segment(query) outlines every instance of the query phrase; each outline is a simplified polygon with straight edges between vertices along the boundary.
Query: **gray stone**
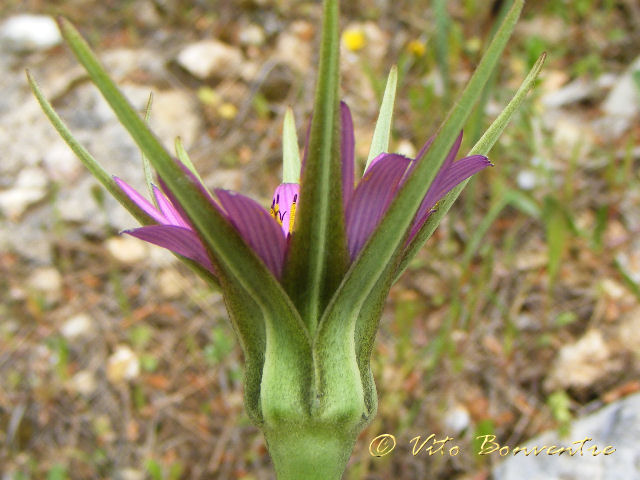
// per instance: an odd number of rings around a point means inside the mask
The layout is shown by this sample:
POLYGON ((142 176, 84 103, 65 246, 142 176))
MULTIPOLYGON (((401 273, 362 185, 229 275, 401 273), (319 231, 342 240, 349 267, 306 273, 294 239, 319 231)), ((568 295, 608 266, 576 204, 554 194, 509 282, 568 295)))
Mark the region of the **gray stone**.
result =
POLYGON ((616 139, 631 127, 634 121, 640 114, 640 95, 638 87, 633 78, 633 73, 640 70, 640 57, 638 57, 617 81, 602 104, 602 109, 604 113, 603 117, 596 120, 595 125, 598 130, 606 139, 611 140, 616 139))
POLYGON ((20 14, 9 18, 0 25, 0 44, 4 44, 11 50, 16 52, 45 50, 61 43, 62 39, 61 35, 54 20, 50 17, 42 15, 24 14, 20 14))
POLYGON ((563 346, 559 352, 550 373, 544 383, 546 391, 552 391, 557 389, 576 388, 580 389, 589 387, 620 367, 620 359, 614 355, 614 350, 607 344, 600 330, 591 329, 575 342, 563 346))
POLYGON ((6 216, 12 219, 17 219, 26 211, 28 207, 40 201, 46 196, 48 180, 46 174, 42 169, 35 167, 31 167, 22 170, 11 188, 0 192, 0 211, 6 216))
POLYGON ((218 78, 235 76, 239 73, 243 58, 242 52, 236 48, 216 40, 205 40, 188 45, 178 54, 177 63, 194 76, 202 80, 214 77, 218 78))
POLYGON ((557 108, 578 102, 588 98, 592 95, 595 89, 595 84, 584 78, 579 78, 574 81, 558 89, 544 95, 541 100, 542 104, 549 108, 557 108))
POLYGON ((572 448, 575 453, 572 457, 568 451, 562 454, 549 455, 546 450, 537 456, 533 453, 526 457, 523 451, 512 457, 514 449, 510 449, 509 458, 497 467, 493 473, 493 480, 640 480, 640 450, 637 446, 640 442, 640 394, 634 394, 610 405, 573 423, 566 437, 562 437, 555 431, 546 432, 526 443, 528 447, 556 446, 572 448), (612 446, 616 450, 608 456, 602 453, 607 446, 612 446), (581 455, 578 444, 586 438, 592 439, 584 444, 581 455), (593 457, 593 446, 597 446, 598 455, 593 457))
POLYGON ((59 271, 52 267, 44 267, 36 269, 27 280, 27 288, 42 295, 48 302, 53 303, 59 301, 62 296, 62 288, 63 286, 62 277, 59 271))

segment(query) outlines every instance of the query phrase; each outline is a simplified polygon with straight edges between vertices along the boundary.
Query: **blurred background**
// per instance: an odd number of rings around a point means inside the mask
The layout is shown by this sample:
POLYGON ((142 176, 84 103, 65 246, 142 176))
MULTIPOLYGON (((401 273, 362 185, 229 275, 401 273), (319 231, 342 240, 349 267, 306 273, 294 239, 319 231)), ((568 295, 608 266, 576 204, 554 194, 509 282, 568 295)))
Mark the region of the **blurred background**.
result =
MULTIPOLYGON (((170 149, 178 135, 209 187, 239 190, 268 205, 281 174, 281 126, 286 106, 293 106, 301 137, 311 114, 321 6, 318 1, 5 0, 0 7, 0 441, 1 480, 49 479, 270 479, 274 475, 261 433, 249 421, 242 407, 242 354, 228 322, 222 298, 166 252, 118 233, 137 223, 99 187, 49 125, 25 83, 24 69, 28 67, 77 137, 107 170, 145 191, 141 155, 63 44, 52 20, 34 15, 65 15, 79 28, 131 101, 143 112, 150 92, 155 95, 149 123, 170 149)), ((432 238, 390 294, 372 358, 379 394, 379 414, 358 440, 345 479, 503 479, 494 471, 499 455, 478 456, 474 437, 491 433, 501 445, 517 446, 546 430, 570 431, 574 421, 606 405, 616 404, 640 389, 640 125, 640 6, 633 0, 569 0, 553 2, 529 1, 503 59, 465 129, 464 154, 508 101, 542 51, 549 55, 537 86, 489 156, 496 166, 477 175, 432 238), (433 434, 461 447, 459 456, 412 454, 410 439, 433 434), (382 432, 395 435, 399 446, 389 455, 379 459, 369 455, 369 442, 382 432)), ((411 155, 432 135, 475 67, 509 1, 451 0, 361 0, 342 3, 342 95, 354 113, 358 162, 365 162, 388 70, 397 63, 400 73, 391 150, 411 155)))

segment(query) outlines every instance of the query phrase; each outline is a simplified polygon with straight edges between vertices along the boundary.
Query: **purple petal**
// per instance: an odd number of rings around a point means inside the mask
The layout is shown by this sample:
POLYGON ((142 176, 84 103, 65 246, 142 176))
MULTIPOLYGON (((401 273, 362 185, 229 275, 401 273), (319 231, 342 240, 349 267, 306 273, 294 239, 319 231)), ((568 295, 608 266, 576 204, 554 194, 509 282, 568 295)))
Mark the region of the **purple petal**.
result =
POLYGON ((162 214, 147 200, 132 187, 118 177, 114 176, 113 178, 116 183, 131 200, 146 213, 159 223, 162 224, 166 223, 166 220, 162 214))
POLYGON ((211 272, 215 273, 213 267, 206 250, 196 233, 192 230, 172 225, 153 225, 123 232, 148 242, 168 249, 173 252, 195 261, 211 272))
MULTIPOLYGON (((433 206, 441 197, 436 196, 440 189, 437 187, 442 184, 449 169, 453 163, 461 145, 463 133, 461 131, 455 142, 432 182, 432 183, 420 206, 416 215, 416 218, 422 218, 426 212, 430 211, 433 206)), ((414 168, 421 157, 419 157, 411 168, 414 168)), ((431 141, 427 143, 425 153, 429 146, 431 141)))
POLYGON ((409 241, 415 237, 433 211, 435 204, 457 185, 487 167, 492 165, 490 161, 485 157, 481 155, 476 155, 464 158, 455 162, 445 170, 440 171, 431 186, 421 205, 410 233, 409 241))
MULTIPOLYGON (((177 214, 186 224, 188 228, 193 229, 189 217, 174 194, 171 191, 162 178, 158 179, 162 192, 166 195, 177 214)), ((178 162, 186 176, 191 180, 192 186, 198 189, 199 191, 217 211, 222 213, 220 206, 216 200, 211 195, 206 188, 188 168, 181 163, 178 162)))
POLYGON ((271 207, 270 215, 278 222, 286 238, 293 230, 295 215, 295 211, 298 201, 300 186, 295 183, 285 183, 278 186, 275 191, 271 207))
POLYGON ((354 173, 355 151, 354 128, 351 114, 347 104, 341 101, 341 151, 342 173, 343 205, 347 205, 353 193, 354 185, 354 173))
POLYGON ((352 260, 356 257, 387 210, 399 187, 412 160, 403 156, 395 154, 382 154, 373 161, 355 190, 346 210, 346 226, 349 252, 352 260))
POLYGON ((433 136, 429 138, 425 144, 423 146, 416 157, 416 161, 418 161, 422 159, 422 158, 426 153, 435 139, 436 135, 433 135, 433 136))
POLYGON ((167 221, 164 223, 190 229, 189 225, 186 220, 184 220, 180 214, 160 189, 154 186, 153 191, 157 203, 160 209, 167 221))
POLYGON ((287 243, 280 227, 273 217, 261 206, 253 200, 237 193, 220 189, 215 191, 222 206, 227 213, 230 221, 245 241, 256 253, 275 276, 280 279, 283 266, 287 243))

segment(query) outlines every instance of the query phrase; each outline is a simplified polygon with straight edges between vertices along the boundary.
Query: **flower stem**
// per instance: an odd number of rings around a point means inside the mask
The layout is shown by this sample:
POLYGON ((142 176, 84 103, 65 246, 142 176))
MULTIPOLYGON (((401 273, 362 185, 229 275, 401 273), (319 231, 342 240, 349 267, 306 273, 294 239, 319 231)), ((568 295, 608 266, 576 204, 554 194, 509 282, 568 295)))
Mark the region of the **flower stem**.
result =
POLYGON ((268 448, 276 470, 277 480, 340 480, 345 469, 357 437, 357 433, 347 434, 339 428, 305 424, 276 430, 265 431, 268 448))

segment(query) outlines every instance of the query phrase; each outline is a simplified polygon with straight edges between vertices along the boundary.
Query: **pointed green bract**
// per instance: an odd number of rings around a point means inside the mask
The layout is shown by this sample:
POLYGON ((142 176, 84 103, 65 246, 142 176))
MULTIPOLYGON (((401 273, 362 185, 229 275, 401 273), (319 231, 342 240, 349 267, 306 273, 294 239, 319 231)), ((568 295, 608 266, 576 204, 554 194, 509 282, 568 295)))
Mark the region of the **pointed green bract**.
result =
POLYGON ((392 120, 396 94, 398 77, 398 67, 394 65, 389 74, 378 117, 371 144, 370 150, 365 168, 365 173, 371 162, 379 155, 389 151, 389 146, 392 124, 392 120))
MULTIPOLYGON (((207 199, 162 146, 108 76, 86 43, 70 23, 62 18, 60 25, 63 36, 123 125, 162 178, 187 214, 202 241, 212 254, 212 260, 224 292, 233 296, 232 288, 242 290, 254 300, 262 314, 262 318, 251 318, 246 321, 263 322, 266 337, 260 396, 261 408, 265 421, 279 416, 284 410, 303 416, 308 410, 308 392, 304 389, 311 374, 310 357, 311 342, 307 330, 280 284, 227 220, 207 199)), ((256 341, 248 337, 242 342, 256 341)), ((260 346, 252 345, 255 350, 260 346)))
MULTIPOLYGON (((147 189, 149 196, 158 208, 157 202, 155 196, 153 192, 153 174, 151 166, 148 160, 142 152, 142 161, 145 178, 147 189)), ((154 93, 150 92, 145 111, 144 121, 148 124, 150 119, 151 111, 153 100, 153 94, 154 93)))
POLYGON ((188 154, 183 145, 182 141, 180 137, 176 137, 174 145, 178 158, 189 170, 202 184, 204 187, 204 182, 201 177, 190 158, 188 154))
POLYGON ((285 115, 283 129, 283 183, 300 183, 300 177, 301 161, 297 134, 293 110, 288 106, 285 115))
MULTIPOLYGON (((469 155, 479 154, 484 155, 488 154, 508 124, 511 118, 520 106, 533 86, 546 58, 546 53, 543 53, 534 65, 522 83, 512 99, 470 151, 469 155)), ((438 208, 429 218, 407 248, 396 274, 396 280, 406 269, 410 261, 430 237, 469 181, 465 180, 449 192, 443 199, 438 202, 438 208)))
POLYGON ((283 283, 309 330, 313 334, 317 321, 344 274, 348 262, 342 198, 338 84, 339 78, 339 52, 338 19, 339 9, 337 0, 325 0, 323 30, 317 86, 307 154, 301 180, 302 186, 296 212, 295 233, 291 238, 288 260, 284 270, 283 283))
MULTIPOLYGON (((396 262, 403 249, 406 236, 415 215, 434 178, 465 122, 495 66, 513 31, 523 5, 523 0, 517 0, 508 14, 457 103, 450 112, 433 143, 423 158, 419 160, 413 172, 398 194, 380 223, 360 254, 355 260, 323 316, 317 344, 321 346, 326 343, 328 349, 334 340, 332 333, 345 318, 354 319, 374 286, 385 274, 396 276, 394 271, 385 271, 390 263, 396 262)), ((344 355, 344 362, 348 361, 347 345, 343 345, 337 355, 344 355)), ((348 387, 337 384, 331 386, 336 389, 348 387)))
MULTIPOLYGON (((155 224, 154 220, 141 209, 119 188, 111 176, 75 138, 49 102, 45 98, 36 82, 27 70, 28 82, 43 111, 59 134, 88 170, 118 202, 126 208, 141 224, 146 225, 155 224)), ((219 282, 211 273, 196 262, 176 254, 185 263, 190 266, 193 271, 212 287, 219 288, 219 282)))
POLYGON ((44 96, 36 82, 27 70, 27 76, 28 82, 43 111, 59 134, 84 165, 90 172, 104 187, 115 198, 143 225, 147 225, 155 223, 151 217, 150 217, 141 209, 120 189, 111 176, 99 163, 75 138, 71 132, 44 96))

